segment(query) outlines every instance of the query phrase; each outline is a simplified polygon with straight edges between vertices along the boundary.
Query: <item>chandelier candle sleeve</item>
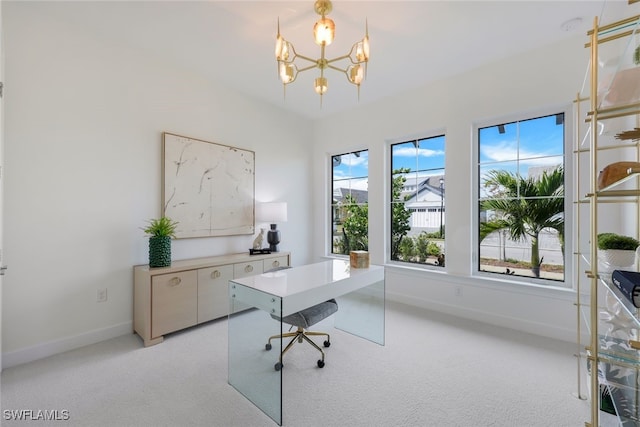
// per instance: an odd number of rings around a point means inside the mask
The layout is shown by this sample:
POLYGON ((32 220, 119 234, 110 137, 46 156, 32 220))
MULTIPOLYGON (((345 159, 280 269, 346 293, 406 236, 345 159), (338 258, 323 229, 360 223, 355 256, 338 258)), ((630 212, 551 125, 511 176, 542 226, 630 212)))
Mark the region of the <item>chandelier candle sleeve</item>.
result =
POLYGON ((313 30, 315 43, 321 47, 320 58, 313 58, 297 53, 293 45, 280 34, 280 23, 278 19, 275 55, 278 66, 279 77, 285 87, 296 80, 298 74, 308 70, 319 69, 321 75, 314 79, 314 91, 322 97, 328 91, 328 81, 324 73, 327 68, 344 73, 348 82, 357 86, 359 95, 360 86, 366 75, 366 67, 368 63, 370 51, 368 29, 368 23, 365 22, 365 36, 359 41, 353 44, 350 51, 344 55, 329 59, 325 57, 325 48, 331 44, 335 37, 335 25, 334 21, 326 17, 332 10, 332 2, 328 0, 317 0, 314 5, 314 11, 322 17, 315 23, 313 30))

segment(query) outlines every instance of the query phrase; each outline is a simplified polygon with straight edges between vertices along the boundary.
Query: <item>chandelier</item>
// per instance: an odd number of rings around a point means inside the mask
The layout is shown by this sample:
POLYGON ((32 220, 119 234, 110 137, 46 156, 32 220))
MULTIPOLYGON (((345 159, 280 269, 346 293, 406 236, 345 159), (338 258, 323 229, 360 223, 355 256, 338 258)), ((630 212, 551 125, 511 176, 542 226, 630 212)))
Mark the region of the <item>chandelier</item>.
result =
POLYGON ((326 17, 332 10, 332 3, 328 0, 317 0, 314 5, 314 11, 322 17, 315 23, 313 31, 315 41, 320 47, 320 58, 316 59, 306 56, 297 53, 292 43, 284 39, 280 33, 279 19, 275 51, 275 54, 279 70, 279 75, 284 87, 295 81, 299 73, 316 68, 320 70, 320 75, 314 81, 315 92, 320 95, 320 101, 322 105, 322 96, 328 91, 328 83, 324 70, 331 69, 344 73, 348 81, 358 87, 358 98, 361 84, 365 76, 369 55, 368 23, 365 22, 365 35, 363 39, 353 44, 349 53, 328 60, 325 55, 326 46, 331 44, 335 36, 335 23, 330 19, 326 17), (336 63, 347 60, 351 62, 344 68, 340 68, 336 63), (297 66, 302 61, 306 61, 302 67, 297 66))

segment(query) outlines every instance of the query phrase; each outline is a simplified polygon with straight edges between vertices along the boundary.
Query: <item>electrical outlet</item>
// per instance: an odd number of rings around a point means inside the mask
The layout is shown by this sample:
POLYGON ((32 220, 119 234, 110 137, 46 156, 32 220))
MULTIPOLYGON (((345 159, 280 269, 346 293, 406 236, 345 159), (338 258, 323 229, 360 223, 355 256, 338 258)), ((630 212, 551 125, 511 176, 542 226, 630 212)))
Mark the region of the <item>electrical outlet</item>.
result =
POLYGON ((106 288, 102 288, 97 290, 97 302, 106 302, 107 300, 107 290, 106 288))
POLYGON ((462 297, 462 287, 457 285, 454 291, 455 296, 460 297, 462 297))

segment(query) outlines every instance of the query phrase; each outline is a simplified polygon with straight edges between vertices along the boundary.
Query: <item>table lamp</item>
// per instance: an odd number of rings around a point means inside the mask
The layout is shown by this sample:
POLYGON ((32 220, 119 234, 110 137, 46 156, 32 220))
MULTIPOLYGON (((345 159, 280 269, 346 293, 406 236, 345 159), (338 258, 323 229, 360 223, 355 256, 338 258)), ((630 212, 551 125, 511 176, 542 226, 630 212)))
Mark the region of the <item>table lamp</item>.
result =
POLYGON ((259 222, 270 223, 270 228, 267 234, 267 241, 269 244, 269 249, 273 252, 278 252, 278 248, 277 246, 280 242, 280 232, 276 227, 278 222, 287 222, 287 202, 271 202, 269 203, 261 203, 256 206, 256 220, 259 222))

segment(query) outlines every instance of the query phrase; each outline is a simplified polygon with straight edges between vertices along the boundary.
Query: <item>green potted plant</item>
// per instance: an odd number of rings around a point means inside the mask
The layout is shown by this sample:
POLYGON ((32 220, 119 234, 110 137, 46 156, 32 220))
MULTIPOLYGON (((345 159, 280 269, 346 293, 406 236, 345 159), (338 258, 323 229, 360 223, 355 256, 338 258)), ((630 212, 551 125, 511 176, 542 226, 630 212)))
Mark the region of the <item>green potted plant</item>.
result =
POLYGON ((635 261, 636 250, 640 244, 637 239, 627 236, 614 233, 601 233, 597 235, 598 258, 605 263, 607 267, 627 267, 632 265, 635 261))
POLYGON ((165 216, 160 218, 149 220, 147 227, 143 228, 144 232, 149 235, 149 266, 153 268, 158 267, 166 267, 171 265, 171 239, 175 237, 175 230, 178 223, 165 216))

